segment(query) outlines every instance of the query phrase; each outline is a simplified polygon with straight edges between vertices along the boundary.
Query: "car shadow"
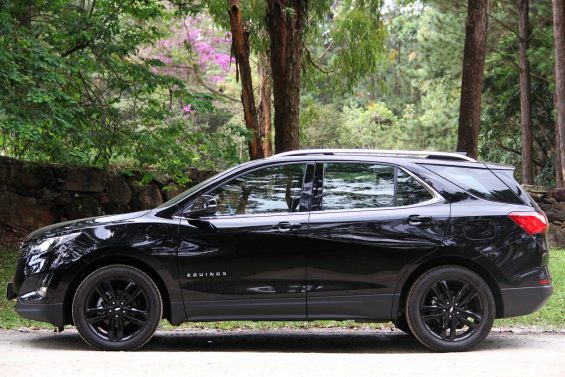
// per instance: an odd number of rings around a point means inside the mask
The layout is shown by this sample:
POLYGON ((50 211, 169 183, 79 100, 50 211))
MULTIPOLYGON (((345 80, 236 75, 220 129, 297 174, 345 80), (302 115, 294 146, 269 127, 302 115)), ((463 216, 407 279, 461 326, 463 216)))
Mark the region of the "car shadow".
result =
MULTIPOLYGON (((211 330, 176 330, 174 331, 158 331, 154 337, 143 347, 138 352, 247 352, 300 353, 373 353, 377 354, 428 353, 432 352, 422 345, 413 337, 396 331, 392 332, 345 330, 334 331, 330 330, 318 331, 292 330, 253 330, 233 331, 211 330)), ((65 350, 90 351, 91 349, 80 337, 76 331, 72 330, 57 334, 30 338, 21 342, 37 348, 48 348, 52 350, 65 350)), ((474 351, 502 349, 520 347, 508 337, 497 335, 491 335, 484 340, 474 351)))

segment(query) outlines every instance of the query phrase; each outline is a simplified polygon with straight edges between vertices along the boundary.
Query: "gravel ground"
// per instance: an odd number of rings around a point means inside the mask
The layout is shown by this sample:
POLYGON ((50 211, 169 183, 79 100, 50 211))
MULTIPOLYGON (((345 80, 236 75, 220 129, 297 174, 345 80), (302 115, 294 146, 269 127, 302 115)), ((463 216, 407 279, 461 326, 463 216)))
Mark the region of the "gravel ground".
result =
POLYGON ((523 331, 519 334, 500 331, 493 332, 476 350, 465 353, 442 354, 430 352, 411 337, 395 331, 378 331, 335 329, 279 329, 264 331, 177 330, 160 332, 139 352, 98 352, 90 350, 73 329, 59 334, 46 330, 0 330, 0 376, 80 377, 97 376, 111 377, 116 376, 284 376, 346 376, 421 376, 451 374, 458 376, 502 376, 565 376, 565 333, 534 333, 523 331))

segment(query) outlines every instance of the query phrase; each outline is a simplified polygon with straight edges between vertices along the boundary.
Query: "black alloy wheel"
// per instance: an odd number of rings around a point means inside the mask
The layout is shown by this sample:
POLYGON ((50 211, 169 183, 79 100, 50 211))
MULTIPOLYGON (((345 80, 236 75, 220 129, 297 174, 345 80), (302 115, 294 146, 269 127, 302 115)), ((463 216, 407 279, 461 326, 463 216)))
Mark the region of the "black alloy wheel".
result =
POLYGON ((434 350, 443 352, 458 351, 464 351, 474 347, 486 337, 492 326, 495 315, 495 305, 493 295, 485 281, 479 276, 470 270, 456 266, 446 266, 431 270, 423 274, 414 284, 409 294, 407 302, 407 322, 414 335, 421 343, 434 350))
POLYGON ((138 269, 127 265, 111 265, 97 270, 90 274, 77 289, 73 302, 73 319, 79 333, 88 344, 97 349, 106 350, 132 350, 141 347, 152 337, 157 327, 162 314, 162 300, 158 289, 155 284, 145 273, 138 269))

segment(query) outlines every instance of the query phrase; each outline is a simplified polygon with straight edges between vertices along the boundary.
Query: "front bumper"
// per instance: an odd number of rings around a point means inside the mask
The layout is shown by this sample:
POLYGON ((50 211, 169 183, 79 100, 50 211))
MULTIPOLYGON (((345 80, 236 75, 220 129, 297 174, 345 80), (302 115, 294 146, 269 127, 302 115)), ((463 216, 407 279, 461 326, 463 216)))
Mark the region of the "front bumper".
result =
POLYGON ((15 299, 17 296, 17 294, 15 290, 13 282, 11 282, 11 281, 7 283, 6 292, 6 298, 9 300, 15 299))
POLYGON ((57 327, 61 327, 65 325, 65 318, 64 303, 52 298, 46 298, 36 294, 35 290, 39 283, 43 281, 48 274, 38 274, 27 278, 21 285, 18 292, 16 286, 13 282, 9 282, 6 287, 6 296, 8 300, 17 299, 15 311, 22 317, 26 319, 50 323, 57 327))
POLYGON ((511 317, 524 315, 532 313, 538 310, 546 303, 553 292, 553 288, 550 284, 545 286, 529 287, 513 288, 501 289, 501 293, 503 304, 503 315, 499 316, 499 318, 506 317, 511 317))
POLYGON ((35 303, 21 302, 19 299, 16 305, 16 311, 21 317, 32 320, 50 323, 56 327, 61 327, 65 325, 64 316, 64 303, 35 303))

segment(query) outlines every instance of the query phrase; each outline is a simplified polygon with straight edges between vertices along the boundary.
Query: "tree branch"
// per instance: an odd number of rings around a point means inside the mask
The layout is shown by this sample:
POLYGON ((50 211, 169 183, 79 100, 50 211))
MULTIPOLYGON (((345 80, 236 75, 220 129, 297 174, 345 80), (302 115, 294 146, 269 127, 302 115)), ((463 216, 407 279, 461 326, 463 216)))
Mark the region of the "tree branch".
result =
POLYGON ((306 52, 306 57, 309 62, 317 69, 322 72, 326 74, 331 74, 329 73, 335 72, 335 69, 331 70, 327 70, 321 67, 316 63, 312 57, 310 50, 308 48, 304 47, 304 51, 306 52))
MULTIPOLYGON (((521 151, 513 149, 513 148, 503 145, 502 142, 498 141, 496 141, 495 144, 496 145, 502 149, 507 151, 518 155, 521 156, 521 151)), ((541 167, 545 166, 540 162, 534 159, 533 158, 533 162, 540 167, 541 167)))
POLYGON ((195 68, 194 66, 193 72, 195 73, 194 76, 200 85, 204 86, 205 88, 214 94, 238 103, 241 101, 224 93, 211 87, 207 84, 204 81, 199 73, 199 71, 196 66, 195 68))

